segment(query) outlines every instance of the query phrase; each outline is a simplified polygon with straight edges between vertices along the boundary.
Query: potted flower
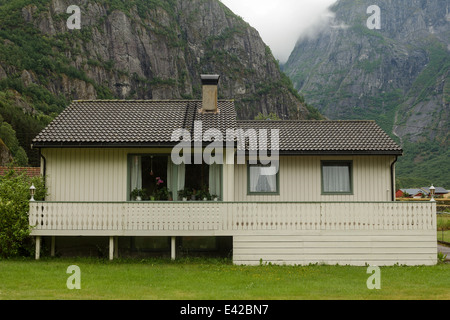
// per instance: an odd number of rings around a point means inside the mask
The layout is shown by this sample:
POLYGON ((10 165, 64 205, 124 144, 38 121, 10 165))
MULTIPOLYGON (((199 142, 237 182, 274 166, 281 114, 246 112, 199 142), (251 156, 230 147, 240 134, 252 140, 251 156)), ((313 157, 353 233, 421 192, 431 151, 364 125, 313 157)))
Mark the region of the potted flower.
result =
POLYGON ((192 195, 192 191, 187 188, 184 189, 179 191, 178 194, 180 198, 182 198, 183 201, 187 201, 191 196, 192 195))
POLYGON ((168 201, 170 196, 170 195, 169 191, 167 187, 162 187, 164 188, 161 188, 156 191, 155 198, 158 201, 168 201))
MULTIPOLYGON (((151 201, 159 200, 163 200, 162 197, 164 198, 165 196, 165 191, 160 188, 160 186, 165 182, 160 178, 162 177, 156 177, 155 184, 156 184, 152 194, 150 198, 151 201)), ((169 199, 168 198, 168 196, 167 196, 165 200, 169 199)))
POLYGON ((146 190, 144 189, 140 189, 136 188, 131 192, 130 197, 132 201, 143 201, 146 196, 146 190))
POLYGON ((214 201, 218 201, 219 197, 216 195, 212 195, 211 197, 213 200, 214 201))
POLYGON ((200 190, 199 190, 198 194, 199 198, 199 200, 207 201, 211 200, 211 196, 206 187, 204 187, 200 190))

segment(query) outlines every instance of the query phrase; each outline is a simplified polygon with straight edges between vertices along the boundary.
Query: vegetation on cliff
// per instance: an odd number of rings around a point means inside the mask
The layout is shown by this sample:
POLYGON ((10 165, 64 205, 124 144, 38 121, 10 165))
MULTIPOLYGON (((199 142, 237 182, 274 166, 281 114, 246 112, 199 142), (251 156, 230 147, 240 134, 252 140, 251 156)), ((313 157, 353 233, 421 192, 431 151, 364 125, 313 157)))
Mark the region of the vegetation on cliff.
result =
POLYGON ((0 114, 5 122, 11 126, 21 147, 25 150, 30 164, 35 165, 39 163, 37 150, 30 150, 31 140, 58 114, 73 100, 84 99, 199 99, 201 95, 200 73, 216 73, 221 75, 220 98, 234 99, 238 115, 242 119, 252 119, 259 113, 268 114, 273 112, 283 119, 321 119, 319 112, 306 103, 293 87, 290 79, 281 72, 277 62, 256 31, 217 0, 145 0, 127 1, 123 0, 87 1, 43 0, 0 0, 0 114), (71 5, 78 5, 81 11, 81 29, 69 29, 66 22, 71 16, 66 9, 71 5))
POLYGON ((332 14, 328 25, 315 37, 301 39, 283 68, 292 80, 296 89, 323 114, 331 119, 373 119, 402 146, 405 152, 396 165, 400 186, 421 187, 432 184, 450 188, 450 164, 448 160, 450 117, 450 16, 448 3, 440 0, 424 1, 399 0, 379 3, 381 15, 381 29, 370 30, 367 26, 368 17, 367 8, 375 3, 369 0, 354 1, 340 0, 331 8, 332 14))

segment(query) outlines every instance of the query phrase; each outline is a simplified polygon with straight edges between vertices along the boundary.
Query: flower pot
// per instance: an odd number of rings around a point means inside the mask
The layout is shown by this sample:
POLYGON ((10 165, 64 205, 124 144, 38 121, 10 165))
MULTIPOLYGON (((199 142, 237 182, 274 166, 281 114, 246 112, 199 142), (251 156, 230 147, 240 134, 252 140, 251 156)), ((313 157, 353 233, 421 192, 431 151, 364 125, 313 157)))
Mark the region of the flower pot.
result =
POLYGON ((182 200, 183 201, 187 201, 187 197, 183 197, 182 200))
POLYGON ((142 201, 142 198, 140 196, 136 196, 136 201, 142 201))

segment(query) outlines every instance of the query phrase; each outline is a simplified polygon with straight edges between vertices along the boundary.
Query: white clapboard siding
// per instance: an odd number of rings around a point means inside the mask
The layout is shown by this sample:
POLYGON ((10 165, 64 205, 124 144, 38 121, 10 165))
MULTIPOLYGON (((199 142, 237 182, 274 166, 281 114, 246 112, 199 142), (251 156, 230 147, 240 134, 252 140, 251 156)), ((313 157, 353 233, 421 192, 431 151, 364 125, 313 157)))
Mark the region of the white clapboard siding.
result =
MULTIPOLYGON (((247 165, 225 165, 223 174, 224 180, 224 196, 226 201, 391 201, 392 194, 391 177, 391 164, 395 158, 391 156, 281 156, 280 161, 280 196, 247 195, 247 165), (321 160, 353 160, 353 195, 321 195, 321 160)), ((170 154, 171 149, 110 149, 106 148, 90 149, 55 149, 42 149, 42 154, 45 158, 46 172, 46 183, 49 192, 48 201, 127 201, 128 154, 152 154, 157 153, 170 154)))
POLYGON ((153 154, 157 153, 170 154, 171 149, 137 149, 117 148, 113 149, 109 148, 85 148, 75 149, 67 148, 60 149, 57 148, 53 149, 42 149, 42 154, 46 161, 41 163, 43 166, 45 162, 46 180, 49 195, 45 200, 52 201, 127 201, 128 161, 128 154, 153 154))
POLYGON ((247 166, 235 164, 235 201, 392 201, 391 165, 396 157, 390 156, 280 156, 279 186, 280 190, 279 195, 248 195, 247 187, 247 166), (353 195, 321 195, 321 160, 353 160, 353 195))
POLYGON ((327 231, 325 232, 309 232, 305 235, 278 235, 274 234, 262 235, 241 235, 233 237, 233 263, 238 264, 245 264, 256 265, 261 263, 286 264, 293 264, 304 265, 318 263, 348 265, 364 265, 369 264, 381 266, 398 264, 413 265, 432 265, 436 264, 437 249, 435 232, 429 231, 373 231, 361 233, 357 232, 327 231))
POLYGON ((46 183, 49 195, 46 200, 53 201, 126 201, 127 175, 127 156, 122 149, 44 149, 42 152, 45 158, 46 172, 46 183))

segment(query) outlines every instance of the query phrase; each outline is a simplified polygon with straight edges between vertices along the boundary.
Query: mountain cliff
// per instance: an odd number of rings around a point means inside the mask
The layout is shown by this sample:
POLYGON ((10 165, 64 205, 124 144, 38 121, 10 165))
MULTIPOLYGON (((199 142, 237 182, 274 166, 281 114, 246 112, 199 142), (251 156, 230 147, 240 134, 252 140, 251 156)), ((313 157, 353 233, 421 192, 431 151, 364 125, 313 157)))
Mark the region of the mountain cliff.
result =
POLYGON ((450 112, 450 3, 446 0, 411 0, 381 1, 363 0, 357 1, 341 0, 331 7, 330 21, 313 35, 300 39, 284 68, 298 91, 324 115, 333 119, 374 119, 404 147, 405 155, 399 159, 397 174, 405 184, 422 186, 430 183, 450 185, 449 144, 450 112), (372 22, 374 12, 367 9, 376 4, 380 9, 380 29, 369 28, 367 22, 372 22))
POLYGON ((281 118, 309 119, 322 117, 317 111, 306 104, 301 96, 295 91, 289 78, 281 72, 270 50, 264 43, 256 30, 234 14, 218 0, 103 0, 41 0, 37 1, 17 0, 0 0, 0 107, 0 114, 5 122, 11 124, 21 145, 27 152, 33 165, 38 163, 37 154, 28 148, 32 138, 74 99, 199 99, 201 95, 200 73, 212 73, 221 75, 219 98, 235 100, 238 116, 243 119, 253 119, 258 113, 269 114, 274 112, 281 118), (68 22, 76 11, 67 10, 74 4, 80 9, 80 29, 69 28, 68 22))

